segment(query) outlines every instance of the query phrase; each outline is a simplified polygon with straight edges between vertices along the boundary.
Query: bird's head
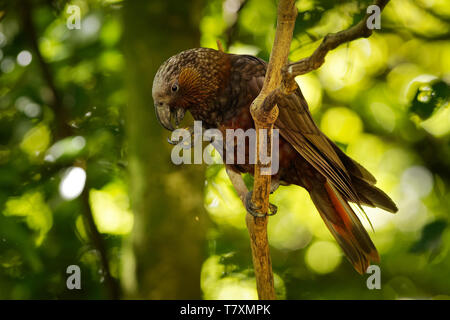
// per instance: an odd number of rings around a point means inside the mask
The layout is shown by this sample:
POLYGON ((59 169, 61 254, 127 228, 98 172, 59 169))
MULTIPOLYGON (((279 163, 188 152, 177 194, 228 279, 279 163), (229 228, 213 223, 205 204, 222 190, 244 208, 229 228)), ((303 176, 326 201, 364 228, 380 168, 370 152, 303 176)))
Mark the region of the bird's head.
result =
POLYGON ((173 131, 174 127, 172 121, 174 119, 176 127, 181 122, 187 110, 206 108, 207 102, 213 99, 219 88, 224 77, 224 69, 223 62, 225 54, 216 50, 204 48, 197 48, 184 51, 170 58, 161 65, 155 76, 153 83, 152 94, 157 118, 161 125, 168 130, 173 131))

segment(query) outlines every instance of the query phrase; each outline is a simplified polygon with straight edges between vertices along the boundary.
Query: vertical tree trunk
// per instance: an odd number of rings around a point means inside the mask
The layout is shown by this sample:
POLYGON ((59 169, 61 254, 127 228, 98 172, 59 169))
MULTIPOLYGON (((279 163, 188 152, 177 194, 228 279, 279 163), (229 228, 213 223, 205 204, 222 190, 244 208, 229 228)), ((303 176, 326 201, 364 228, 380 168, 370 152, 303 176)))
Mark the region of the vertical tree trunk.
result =
POLYGON ((137 290, 128 297, 150 299, 201 299, 200 272, 205 255, 205 221, 207 217, 204 211, 202 191, 204 183, 203 167, 196 165, 174 166, 170 158, 171 147, 167 142, 169 132, 162 129, 157 122, 155 115, 151 92, 153 78, 159 66, 169 57, 183 50, 199 46, 199 32, 198 27, 201 10, 198 1, 181 1, 167 0, 135 1, 124 2, 124 49, 126 53, 129 100, 125 113, 127 121, 129 172, 132 206, 135 213, 135 221, 132 239, 135 263, 137 290))

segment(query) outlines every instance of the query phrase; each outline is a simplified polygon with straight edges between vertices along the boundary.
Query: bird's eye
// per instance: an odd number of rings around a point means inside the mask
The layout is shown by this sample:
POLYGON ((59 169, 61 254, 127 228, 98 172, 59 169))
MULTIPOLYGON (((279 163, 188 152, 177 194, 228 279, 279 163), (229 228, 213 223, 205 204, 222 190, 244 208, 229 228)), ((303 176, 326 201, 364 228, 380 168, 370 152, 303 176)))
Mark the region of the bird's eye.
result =
POLYGON ((177 84, 173 84, 171 88, 172 92, 174 92, 178 91, 178 87, 179 88, 177 84))

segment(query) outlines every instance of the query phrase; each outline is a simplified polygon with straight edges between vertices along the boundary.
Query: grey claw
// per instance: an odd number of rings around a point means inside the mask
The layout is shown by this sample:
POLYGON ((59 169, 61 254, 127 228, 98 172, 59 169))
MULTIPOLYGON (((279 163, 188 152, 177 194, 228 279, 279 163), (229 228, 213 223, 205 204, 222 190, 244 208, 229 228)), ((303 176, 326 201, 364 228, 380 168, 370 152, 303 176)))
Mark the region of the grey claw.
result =
POLYGON ((262 208, 260 207, 255 206, 251 200, 253 191, 250 191, 246 194, 245 199, 245 206, 248 213, 255 217, 259 217, 272 216, 276 214, 278 209, 277 206, 273 205, 274 204, 269 203, 269 212, 271 213, 266 213, 268 214, 257 212, 262 208))
MULTIPOLYGON (((174 145, 178 145, 182 140, 175 141, 168 137, 167 140, 169 144, 174 145)), ((193 125, 189 127, 185 128, 186 129, 190 132, 191 138, 191 140, 194 133, 193 125)), ((182 146, 183 149, 187 149, 187 150, 191 148, 193 146, 190 144, 188 145, 182 146)))
POLYGON ((246 194, 245 199, 245 206, 248 213, 255 217, 264 217, 265 215, 265 214, 255 211, 261 209, 261 207, 256 207, 251 200, 253 191, 250 191, 246 194))
POLYGON ((176 145, 180 142, 178 141, 174 141, 169 138, 171 137, 168 137, 167 140, 168 143, 172 145, 176 145))
POLYGON ((269 203, 269 212, 271 212, 266 215, 271 216, 272 216, 276 214, 278 210, 278 207, 275 205, 271 203, 269 203))

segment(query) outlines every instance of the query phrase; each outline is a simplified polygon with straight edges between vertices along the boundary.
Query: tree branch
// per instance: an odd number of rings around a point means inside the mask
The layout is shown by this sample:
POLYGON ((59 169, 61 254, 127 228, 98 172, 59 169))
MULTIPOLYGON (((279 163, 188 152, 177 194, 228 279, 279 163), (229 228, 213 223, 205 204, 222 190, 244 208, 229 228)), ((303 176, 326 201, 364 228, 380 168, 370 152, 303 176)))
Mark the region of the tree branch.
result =
MULTIPOLYGON (((278 5, 277 14, 277 25, 274 43, 262 90, 253 102, 251 106, 251 111, 257 133, 266 130, 268 134, 265 146, 259 134, 257 134, 257 161, 254 174, 255 179, 252 197, 252 201, 255 206, 261 208, 259 213, 267 213, 269 204, 268 200, 270 192, 271 178, 270 174, 262 175, 262 169, 269 169, 272 163, 264 164, 260 161, 267 150, 271 157, 271 145, 273 125, 277 118, 279 109, 274 107, 275 100, 270 93, 280 86, 282 77, 281 74, 282 67, 287 63, 297 11, 294 0, 280 0, 278 5)), ((247 213, 246 220, 251 242, 254 268, 259 299, 268 300, 276 299, 270 255, 267 234, 267 226, 268 220, 267 216, 263 217, 255 217, 247 213)))
MULTIPOLYGON (((254 217, 247 213, 246 218, 246 222, 250 237, 252 252, 252 258, 257 286, 258 295, 261 300, 272 300, 276 299, 273 277, 272 267, 270 257, 270 253, 267 235, 267 228, 268 218, 255 218, 256 219, 263 219, 256 223, 253 219, 254 217)), ((238 195, 245 206, 245 198, 248 191, 241 175, 231 170, 226 166, 227 173, 238 195)))
MULTIPOLYGON (((372 14, 366 13, 363 19, 357 24, 345 30, 339 32, 326 35, 318 48, 314 51, 312 55, 299 61, 288 64, 283 70, 283 76, 284 92, 289 93, 295 90, 297 86, 294 79, 299 75, 305 74, 319 68, 324 63, 327 53, 342 44, 348 42, 364 37, 367 38, 372 34, 373 30, 367 27, 367 20, 372 14)), ((381 12, 389 1, 390 0, 376 0, 374 4, 380 8, 381 12)))

